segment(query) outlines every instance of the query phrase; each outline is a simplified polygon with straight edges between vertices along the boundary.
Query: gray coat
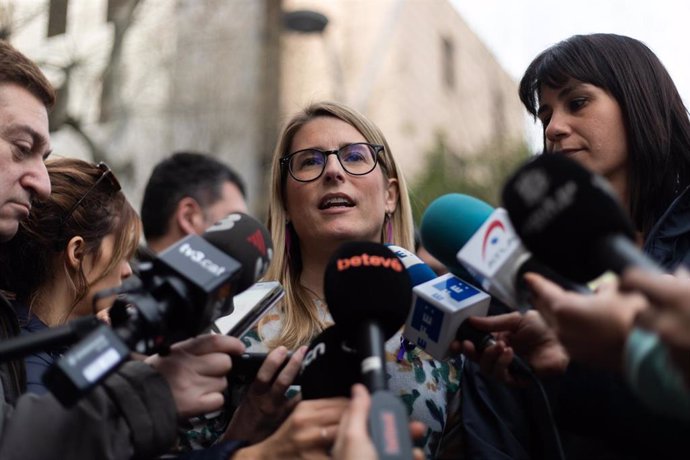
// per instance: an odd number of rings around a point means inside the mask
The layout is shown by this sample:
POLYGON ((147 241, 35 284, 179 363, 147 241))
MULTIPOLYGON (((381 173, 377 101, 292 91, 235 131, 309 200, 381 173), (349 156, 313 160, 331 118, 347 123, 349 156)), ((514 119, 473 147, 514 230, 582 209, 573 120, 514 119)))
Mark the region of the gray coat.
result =
MULTIPOLYGON (((23 390, 23 367, 18 363, 13 366, 3 364, 0 370, 2 381, 0 388, 0 459, 7 460, 54 459, 113 459, 150 458, 164 453, 172 446, 176 435, 177 417, 174 401, 169 387, 164 378, 144 362, 128 362, 68 411, 50 394, 39 396, 29 394, 19 395, 23 390)), ((16 316, 6 299, 0 295, 0 339, 10 338, 18 333, 16 316)))

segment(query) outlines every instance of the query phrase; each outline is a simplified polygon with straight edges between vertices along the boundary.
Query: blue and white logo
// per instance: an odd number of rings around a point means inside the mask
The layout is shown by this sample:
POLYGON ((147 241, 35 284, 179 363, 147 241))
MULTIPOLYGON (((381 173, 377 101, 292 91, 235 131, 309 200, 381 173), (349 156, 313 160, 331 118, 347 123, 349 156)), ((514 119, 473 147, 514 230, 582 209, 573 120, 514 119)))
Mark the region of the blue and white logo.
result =
POLYGON ((455 277, 451 277, 433 285, 434 288, 450 297, 457 302, 461 302, 479 293, 477 289, 463 282, 459 279, 455 277))

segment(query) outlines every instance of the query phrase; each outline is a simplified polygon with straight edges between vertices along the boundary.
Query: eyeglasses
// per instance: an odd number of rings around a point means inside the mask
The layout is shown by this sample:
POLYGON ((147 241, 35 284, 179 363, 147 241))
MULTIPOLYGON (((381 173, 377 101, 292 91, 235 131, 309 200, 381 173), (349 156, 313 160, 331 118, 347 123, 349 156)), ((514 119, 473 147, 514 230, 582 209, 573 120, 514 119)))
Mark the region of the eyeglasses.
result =
POLYGON ((121 190, 121 185, 108 165, 103 162, 99 162, 96 166, 101 172, 101 174, 95 182, 70 209, 65 215, 60 222, 61 228, 67 222, 74 212, 93 190, 102 182, 106 179, 111 187, 111 192, 115 193, 121 190))
POLYGON ((336 155, 341 166, 348 174, 359 176, 368 174, 376 167, 379 155, 385 148, 381 145, 365 143, 352 143, 344 146, 337 150, 324 151, 317 149, 306 149, 289 154, 279 160, 282 167, 287 166, 290 175, 296 180, 302 182, 310 182, 316 180, 323 174, 329 155, 336 155))

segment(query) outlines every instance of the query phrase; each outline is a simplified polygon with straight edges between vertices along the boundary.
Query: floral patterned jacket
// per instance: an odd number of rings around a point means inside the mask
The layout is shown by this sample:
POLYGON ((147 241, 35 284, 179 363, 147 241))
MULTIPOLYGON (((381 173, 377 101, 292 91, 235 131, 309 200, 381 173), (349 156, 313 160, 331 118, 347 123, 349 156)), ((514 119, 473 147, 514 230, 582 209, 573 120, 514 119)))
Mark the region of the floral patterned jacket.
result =
MULTIPOLYGON (((451 427, 460 424, 460 381, 464 359, 462 355, 446 361, 438 361, 417 347, 410 349, 401 348, 401 333, 396 333, 386 344, 387 370, 389 387, 391 391, 399 396, 406 406, 411 419, 423 422, 427 427, 427 432, 423 441, 423 445, 427 458, 461 458, 461 444, 457 438, 448 443, 443 437, 444 433, 451 431, 451 427)), ((283 323, 281 313, 277 311, 272 311, 261 326, 261 338, 258 330, 254 329, 241 338, 249 352, 269 352, 266 342, 278 336, 283 323)), ((332 321, 324 305, 317 301, 323 318, 327 323, 332 321)))

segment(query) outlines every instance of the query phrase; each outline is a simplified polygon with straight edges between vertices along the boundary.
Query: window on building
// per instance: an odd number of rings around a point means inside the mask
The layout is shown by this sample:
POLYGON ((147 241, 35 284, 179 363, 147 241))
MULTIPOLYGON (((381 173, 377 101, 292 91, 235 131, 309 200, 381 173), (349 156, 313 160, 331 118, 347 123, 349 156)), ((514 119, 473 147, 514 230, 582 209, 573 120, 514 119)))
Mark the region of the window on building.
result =
POLYGON ((454 89, 456 85, 455 58, 455 48, 453 42, 447 38, 442 38, 442 77, 444 86, 449 89, 454 89))
POLYGON ((48 22, 47 37, 52 37, 58 35, 64 34, 66 31, 68 0, 49 0, 49 9, 48 22))

